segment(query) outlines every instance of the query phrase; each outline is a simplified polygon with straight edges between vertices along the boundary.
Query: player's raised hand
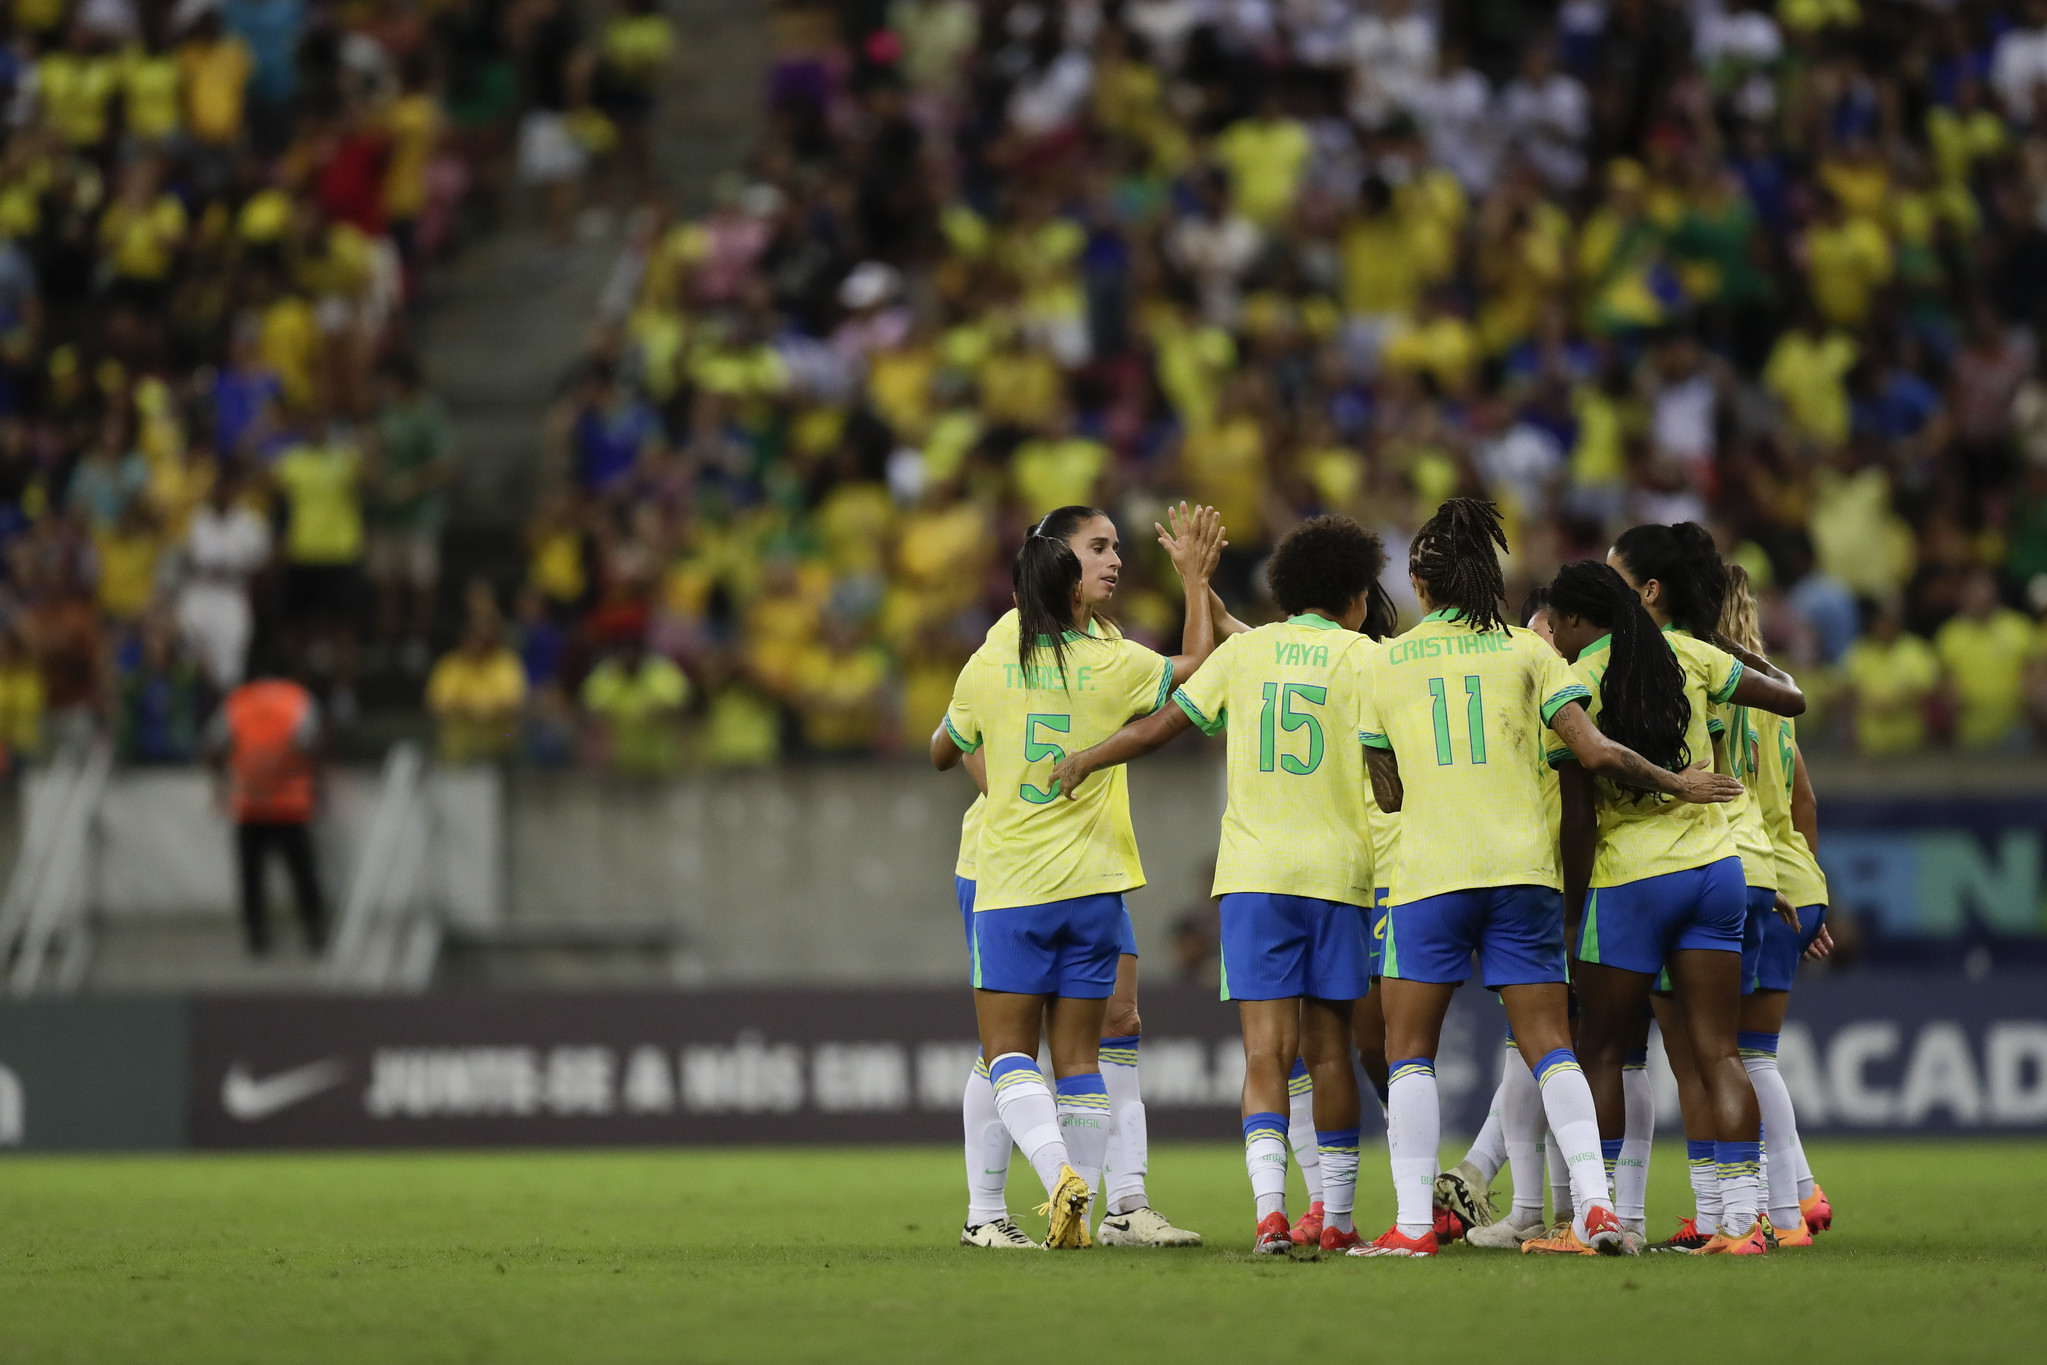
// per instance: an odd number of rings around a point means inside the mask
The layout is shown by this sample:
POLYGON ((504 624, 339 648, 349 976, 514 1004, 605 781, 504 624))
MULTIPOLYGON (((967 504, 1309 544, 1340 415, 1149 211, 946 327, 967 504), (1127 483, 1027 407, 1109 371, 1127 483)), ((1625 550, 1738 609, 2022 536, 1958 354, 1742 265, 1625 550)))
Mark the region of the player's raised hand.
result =
POLYGON ((1677 786, 1674 794, 1682 801, 1697 804, 1716 804, 1730 802, 1744 793, 1742 782, 1732 776, 1715 773, 1703 766, 1686 769, 1676 774, 1677 786))
POLYGON ((1154 527, 1159 543, 1166 551, 1183 582, 1204 582, 1212 572, 1220 552, 1222 529, 1219 516, 1214 509, 1198 505, 1190 506, 1184 500, 1176 506, 1169 505, 1167 512, 1168 527, 1155 522, 1154 527))

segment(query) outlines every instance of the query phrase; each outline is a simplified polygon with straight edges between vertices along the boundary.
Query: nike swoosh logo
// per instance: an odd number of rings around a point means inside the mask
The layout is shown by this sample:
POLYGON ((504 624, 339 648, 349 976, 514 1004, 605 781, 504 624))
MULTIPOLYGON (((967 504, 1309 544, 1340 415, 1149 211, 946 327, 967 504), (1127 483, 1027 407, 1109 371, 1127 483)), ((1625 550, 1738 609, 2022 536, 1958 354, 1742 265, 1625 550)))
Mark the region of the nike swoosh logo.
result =
POLYGON ((231 1117, 244 1122, 256 1122, 339 1085, 345 1077, 348 1068, 344 1059, 336 1057, 310 1063, 259 1080, 251 1076, 240 1061, 232 1065, 222 1083, 221 1104, 231 1117))
POLYGON ((1000 1174, 1004 1175, 1008 1174, 1008 1168, 984 1168, 984 1174, 991 1175, 995 1175, 1000 1174))

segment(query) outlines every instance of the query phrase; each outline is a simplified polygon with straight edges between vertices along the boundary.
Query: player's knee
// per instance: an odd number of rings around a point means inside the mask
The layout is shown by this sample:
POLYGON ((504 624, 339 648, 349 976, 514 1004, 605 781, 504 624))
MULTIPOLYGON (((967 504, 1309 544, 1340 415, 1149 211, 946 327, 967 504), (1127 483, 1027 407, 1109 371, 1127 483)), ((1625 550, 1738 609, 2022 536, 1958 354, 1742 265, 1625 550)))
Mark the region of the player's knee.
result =
POLYGON ((1103 1037, 1123 1037, 1142 1036, 1141 1018, 1135 1006, 1112 999, 1103 1024, 1103 1037))

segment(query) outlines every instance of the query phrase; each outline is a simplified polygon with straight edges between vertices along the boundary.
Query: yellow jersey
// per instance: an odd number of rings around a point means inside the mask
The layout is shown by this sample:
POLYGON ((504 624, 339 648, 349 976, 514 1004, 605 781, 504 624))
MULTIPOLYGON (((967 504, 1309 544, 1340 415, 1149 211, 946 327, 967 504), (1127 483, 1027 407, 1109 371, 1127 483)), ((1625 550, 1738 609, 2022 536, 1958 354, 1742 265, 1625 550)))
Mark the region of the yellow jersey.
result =
POLYGON ((1777 865, 1777 887, 1796 908, 1829 903, 1827 882, 1807 841, 1792 823, 1792 792, 1795 778, 1796 750, 1795 725, 1792 719, 1754 710, 1750 714, 1758 731, 1757 778, 1754 800, 1775 850, 1777 865))
POLYGON ((1066 799, 1049 775, 1061 758, 1106 739, 1133 717, 1151 713, 1167 702, 1174 682, 1171 661, 1132 640, 1067 633, 1063 678, 1046 641, 1020 666, 1013 627, 996 626, 959 675, 944 723, 963 753, 986 748, 987 796, 977 856, 977 912, 1131 890, 1145 884, 1129 813, 1127 771, 1120 766, 1085 784, 1073 800, 1066 799))
POLYGON ((982 813, 986 798, 977 793, 962 819, 960 846, 956 861, 955 876, 970 881, 975 880, 978 842, 981 828, 982 813))
POLYGON ((1387 812, 1380 809, 1368 779, 1363 793, 1366 806, 1366 831, 1371 853, 1375 903, 1378 891, 1385 890, 1390 894, 1391 878, 1397 854, 1399 839, 1400 817, 1398 812, 1387 812))
MULTIPOLYGON (((1731 826, 1721 805, 1690 804, 1662 794, 1620 787, 1604 779, 1594 779, 1599 843, 1589 887, 1609 887, 1706 865, 1739 854, 1731 826)), ((1708 726, 1712 707, 1729 699, 1739 681, 1743 666, 1729 654, 1688 635, 1666 628, 1664 637, 1678 657, 1692 714, 1685 739, 1692 765, 1712 757, 1708 726)), ((1610 635, 1588 645, 1570 670, 1590 692, 1589 713, 1596 722, 1601 710, 1600 687, 1610 659, 1610 635)), ((1551 764, 1576 761, 1565 747, 1549 753, 1551 764)))
POLYGON ((1728 804, 1725 811, 1742 861, 1746 886, 1775 890, 1778 886, 1775 846, 1765 826, 1756 799, 1761 738, 1754 714, 1748 707, 1716 706, 1708 721, 1709 735, 1720 740, 1725 748, 1728 773, 1743 782, 1743 794, 1728 804))
POLYGON ((1404 796, 1389 902, 1401 904, 1456 890, 1515 885, 1561 886, 1557 848, 1543 783, 1544 729, 1565 704, 1589 699, 1589 691, 1553 649, 1532 632, 1515 626, 1479 633, 1448 609, 1431 613, 1414 629, 1368 651, 1367 675, 1358 722, 1360 742, 1398 755, 1404 796))
POLYGON ((1362 755, 1351 741, 1349 719, 1357 714, 1370 639, 1321 616, 1305 614, 1232 636, 1221 644, 1172 698, 1206 735, 1227 731, 1227 797, 1212 895, 1248 892, 1301 896, 1361 906, 1371 903, 1373 881, 1367 810, 1369 785, 1362 755))

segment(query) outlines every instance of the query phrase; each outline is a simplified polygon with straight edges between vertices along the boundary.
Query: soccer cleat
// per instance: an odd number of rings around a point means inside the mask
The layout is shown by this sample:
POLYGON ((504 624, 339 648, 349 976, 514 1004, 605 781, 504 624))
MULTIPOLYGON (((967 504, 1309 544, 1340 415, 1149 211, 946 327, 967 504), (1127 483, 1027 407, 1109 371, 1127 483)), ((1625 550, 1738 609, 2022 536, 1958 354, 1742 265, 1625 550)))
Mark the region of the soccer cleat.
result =
POLYGON ((1173 1226, 1164 1216, 1148 1206, 1142 1206, 1127 1213, 1106 1215, 1096 1229, 1096 1239, 1102 1246, 1122 1246, 1159 1248, 1201 1246, 1202 1240, 1200 1234, 1173 1226))
POLYGON ((1488 1225, 1471 1229, 1465 1240, 1472 1248, 1518 1250, 1525 1242, 1544 1235, 1546 1230, 1539 1220, 1524 1227, 1518 1226, 1508 1219, 1500 1219, 1488 1225))
POLYGON ((959 1244, 964 1247, 980 1247, 1000 1249, 1042 1249, 1039 1244, 1031 1239, 1008 1217, 962 1228, 959 1244))
POLYGON ((1626 1232, 1617 1215, 1611 1208, 1595 1205, 1588 1212, 1585 1218, 1586 1230, 1586 1241, 1597 1254, 1611 1256, 1628 1254, 1626 1232))
POLYGON ((1374 1242, 1349 1248, 1347 1255, 1355 1257, 1433 1257, 1439 1253, 1439 1245, 1433 1229, 1418 1237, 1410 1237, 1400 1232, 1396 1224, 1374 1242))
POLYGON ((1439 1208, 1447 1209, 1456 1214, 1462 1223, 1464 1232, 1493 1223, 1498 1216, 1488 1188, 1481 1180, 1477 1168, 1467 1162, 1461 1162, 1456 1167, 1437 1176, 1433 1188, 1433 1202, 1439 1208))
POLYGON ((1440 1244, 1446 1244, 1459 1240, 1465 1236, 1466 1228, 1463 1218, 1453 1210, 1446 1207, 1435 1207, 1433 1211, 1433 1221, 1432 1232, 1440 1244))
POLYGON ((1260 1221, 1255 1231, 1252 1252, 1253 1256, 1288 1256, 1292 1250, 1293 1245, 1286 1215, 1282 1212, 1273 1212, 1260 1221))
POLYGON ((1524 1254, 1537 1254, 1594 1256, 1598 1254, 1592 1247, 1578 1237, 1570 1219, 1565 1219, 1549 1230, 1547 1234, 1525 1241, 1520 1248, 1524 1254))
POLYGON ((1832 1220, 1831 1206, 1823 1189, 1815 1181, 1813 1195, 1800 1201, 1800 1210, 1805 1227, 1811 1233, 1830 1232, 1832 1220))
POLYGON ((1087 1226, 1087 1215, 1091 1195, 1087 1183, 1069 1166, 1062 1166, 1059 1179, 1050 1199, 1038 1208, 1038 1213, 1048 1217, 1048 1230, 1044 1245, 1046 1249, 1085 1249, 1093 1245, 1087 1226))
POLYGON ((1647 1249, 1653 1252, 1673 1252, 1689 1254, 1698 1252, 1715 1234, 1699 1232, 1694 1218, 1687 1218, 1682 1221, 1676 1234, 1664 1242, 1652 1245, 1647 1249))
POLYGON ((1324 1226, 1319 1237, 1319 1250, 1324 1253, 1348 1252, 1363 1245, 1363 1238, 1354 1230, 1346 1232, 1333 1226, 1324 1226))
POLYGON ((1293 1227, 1291 1237, 1296 1245, 1317 1246, 1324 1227, 1325 1213, 1323 1200, 1312 1201, 1309 1211, 1293 1227))
POLYGON ((1760 1219, 1751 1224, 1745 1232, 1735 1236, 1719 1232, 1694 1254, 1702 1255, 1726 1254, 1737 1255, 1766 1255, 1769 1248, 1764 1236, 1763 1225, 1760 1219))
POLYGON ((1775 1229, 1773 1247, 1777 1249, 1811 1247, 1814 1243, 1814 1238, 1802 1220, 1792 1229, 1775 1229))

